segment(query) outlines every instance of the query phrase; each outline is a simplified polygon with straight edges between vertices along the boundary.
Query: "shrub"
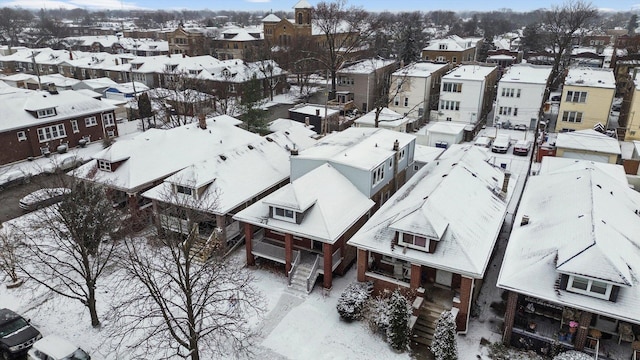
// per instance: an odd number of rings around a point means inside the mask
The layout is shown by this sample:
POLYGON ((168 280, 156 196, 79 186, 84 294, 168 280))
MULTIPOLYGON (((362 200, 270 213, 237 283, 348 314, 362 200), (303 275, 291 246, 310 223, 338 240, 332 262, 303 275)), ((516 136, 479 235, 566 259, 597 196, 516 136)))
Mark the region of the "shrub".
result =
POLYGON ((361 318, 366 303, 369 298, 373 288, 372 282, 356 282, 349 285, 343 292, 337 302, 337 310, 342 319, 349 321, 356 320, 361 318))
POLYGON ((592 358, 591 356, 584 353, 577 351, 572 350, 559 354, 553 358, 553 360, 591 360, 592 358))
POLYGON ((389 308, 388 299, 383 297, 378 297, 370 299, 367 305, 367 316, 366 314, 367 321, 372 332, 377 333, 385 334, 389 324, 389 308))
POLYGON ((404 351, 408 346, 410 338, 410 333, 409 322, 411 314, 411 309, 407 299, 397 290, 392 295, 389 304, 389 313, 388 311, 389 323, 386 331, 387 333, 387 340, 394 349, 398 351, 404 351))
POLYGON ((439 319, 438 319, 431 348, 436 360, 457 360, 458 356, 455 329, 456 330, 455 318, 450 311, 443 311, 439 319))

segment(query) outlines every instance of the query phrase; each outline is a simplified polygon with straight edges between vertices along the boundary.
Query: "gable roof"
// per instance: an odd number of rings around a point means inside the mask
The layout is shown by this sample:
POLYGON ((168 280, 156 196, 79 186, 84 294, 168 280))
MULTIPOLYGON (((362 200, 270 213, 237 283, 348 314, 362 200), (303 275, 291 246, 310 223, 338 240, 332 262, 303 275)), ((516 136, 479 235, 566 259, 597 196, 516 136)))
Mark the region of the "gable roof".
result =
POLYGON ((638 269, 640 262, 640 215, 640 194, 632 190, 625 184, 614 179, 598 168, 575 170, 531 177, 523 194, 518 212, 514 223, 519 225, 524 214, 529 217, 529 224, 514 226, 508 244, 498 280, 498 286, 550 301, 623 319, 637 323, 640 318, 640 283, 638 269), (597 279, 621 286, 615 303, 558 289, 554 285, 560 273, 597 279))
POLYGON ((273 14, 270 14, 268 15, 262 19, 262 22, 275 23, 280 22, 281 20, 279 17, 273 14))
POLYGON ((306 8, 311 9, 312 7, 308 1, 306 0, 301 0, 296 3, 293 8, 295 9, 306 8))
POLYGON ((374 206, 374 202, 361 193, 352 183, 329 164, 325 163, 249 207, 235 215, 234 219, 266 228, 328 243, 334 243, 374 206), (302 210, 307 209, 300 224, 293 223, 269 217, 269 205, 273 205, 302 210))
POLYGON ((483 278, 490 257, 507 211, 507 205, 515 188, 517 177, 511 176, 506 197, 500 197, 499 190, 502 186, 504 175, 502 171, 485 162, 488 157, 486 152, 472 145, 454 145, 447 150, 437 159, 421 169, 373 215, 361 229, 349 240, 348 244, 383 255, 387 255, 414 263, 463 274, 475 278, 483 278), (404 250, 402 246, 390 247, 397 230, 438 240, 435 252, 430 253, 410 248, 404 250))

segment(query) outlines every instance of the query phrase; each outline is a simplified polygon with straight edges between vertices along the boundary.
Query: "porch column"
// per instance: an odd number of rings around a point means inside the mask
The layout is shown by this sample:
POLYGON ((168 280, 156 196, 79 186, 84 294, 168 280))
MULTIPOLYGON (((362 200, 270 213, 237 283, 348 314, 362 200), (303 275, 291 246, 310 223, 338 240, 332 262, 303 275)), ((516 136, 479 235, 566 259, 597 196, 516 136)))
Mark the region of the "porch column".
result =
POLYGON ((162 233, 162 225, 160 217, 160 214, 158 210, 158 201, 154 199, 152 199, 153 220, 159 234, 162 233))
POLYGON ((504 326, 503 343, 508 345, 510 342, 515 318, 516 310, 517 305, 518 293, 509 290, 508 296, 504 318, 504 326))
POLYGON ((411 272, 410 287, 412 290, 417 288, 421 286, 421 265, 413 264, 411 264, 411 272))
POLYGON ((216 226, 222 230, 220 234, 219 240, 222 245, 223 243, 223 248, 226 248, 227 246, 226 221, 226 216, 224 215, 216 215, 216 226))
POLYGON ((579 323, 579 327, 577 331, 574 345, 576 350, 580 351, 584 348, 586 341, 587 336, 590 323, 591 323, 592 313, 583 311, 580 317, 579 323))
POLYGON ((332 244, 327 243, 323 243, 323 260, 324 272, 323 279, 324 279, 323 283, 324 289, 330 290, 332 287, 332 248, 332 244))
POLYGON ((358 249, 357 252, 357 279, 360 283, 366 281, 366 276, 365 274, 367 270, 368 266, 368 258, 369 254, 368 251, 362 249, 358 249))
POLYGON ((253 236, 252 225, 248 223, 244 224, 245 239, 246 255, 247 265, 250 266, 254 266, 255 264, 255 259, 253 254, 252 253, 252 246, 253 236))
POLYGON ((459 332, 466 332, 467 320, 469 316, 469 309, 472 299, 474 279, 463 276, 461 277, 460 296, 460 302, 458 306, 459 312, 457 316, 456 322, 457 328, 455 329, 459 332))
POLYGON ((288 274, 292 267, 292 257, 293 239, 293 235, 289 233, 285 234, 285 270, 287 274, 288 274))

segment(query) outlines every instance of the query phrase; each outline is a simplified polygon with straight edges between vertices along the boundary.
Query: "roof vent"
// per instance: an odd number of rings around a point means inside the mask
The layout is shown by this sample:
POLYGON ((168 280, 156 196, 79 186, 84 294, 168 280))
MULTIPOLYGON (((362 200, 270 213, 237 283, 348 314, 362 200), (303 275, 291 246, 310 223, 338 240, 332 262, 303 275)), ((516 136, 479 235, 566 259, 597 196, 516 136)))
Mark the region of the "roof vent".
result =
POLYGON ((273 142, 274 140, 272 138, 268 137, 266 137, 266 140, 270 142, 273 142))
POLYGON ((255 149, 254 148, 254 146, 250 145, 248 145, 248 148, 251 150, 255 149))
POLYGON ((226 159, 226 156, 225 156, 221 154, 220 156, 219 154, 220 159, 223 159, 221 160, 226 161, 227 157, 226 159))
POLYGON ((521 220, 521 224, 519 225, 523 226, 529 224, 530 220, 529 216, 527 215, 523 215, 522 219, 521 220))

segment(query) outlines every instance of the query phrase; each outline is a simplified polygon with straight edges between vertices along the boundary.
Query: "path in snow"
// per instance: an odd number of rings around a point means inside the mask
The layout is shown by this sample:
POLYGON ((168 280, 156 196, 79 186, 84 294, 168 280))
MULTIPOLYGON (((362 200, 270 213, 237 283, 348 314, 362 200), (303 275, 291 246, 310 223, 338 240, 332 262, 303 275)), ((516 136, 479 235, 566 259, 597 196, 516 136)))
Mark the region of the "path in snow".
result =
POLYGON ((278 302, 272 311, 267 315, 259 326, 263 339, 268 337, 268 336, 280 322, 291 310, 304 302, 304 299, 285 292, 281 296, 278 302))

